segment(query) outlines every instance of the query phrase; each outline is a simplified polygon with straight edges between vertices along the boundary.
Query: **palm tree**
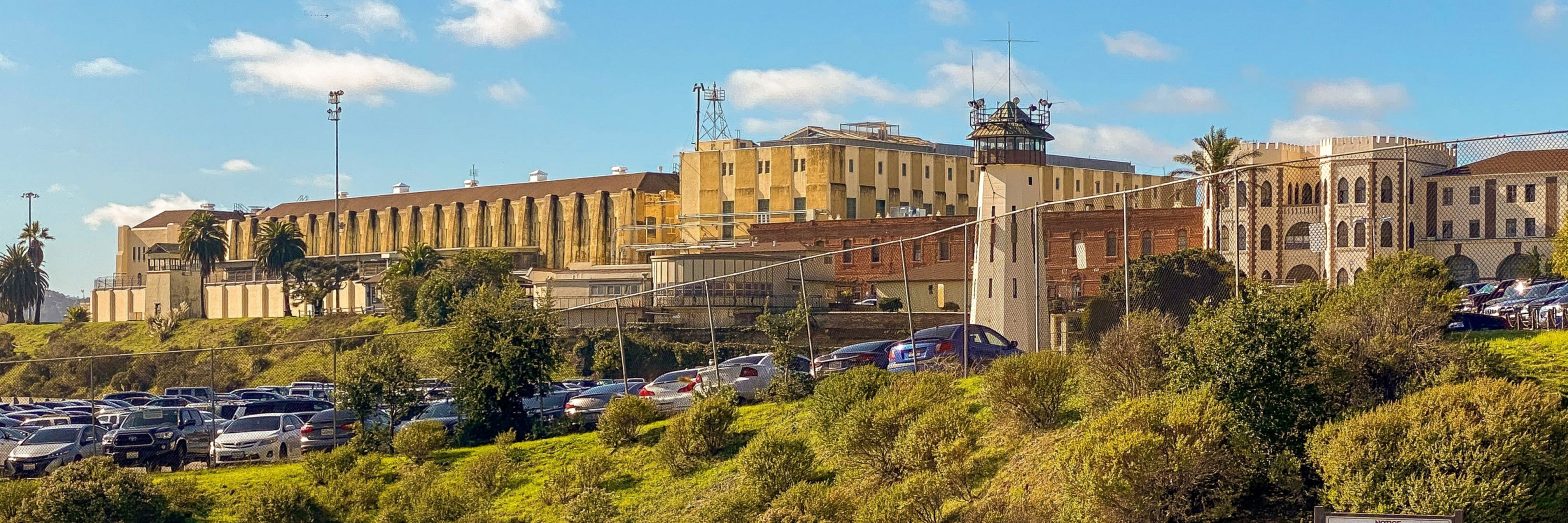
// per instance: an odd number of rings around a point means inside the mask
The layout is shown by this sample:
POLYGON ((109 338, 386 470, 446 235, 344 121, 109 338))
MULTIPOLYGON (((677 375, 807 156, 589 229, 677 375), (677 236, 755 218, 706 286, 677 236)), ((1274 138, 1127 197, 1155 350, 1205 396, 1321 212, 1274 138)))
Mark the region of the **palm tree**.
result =
POLYGON ((284 316, 292 316, 288 279, 290 273, 284 269, 292 261, 304 258, 306 254, 306 245, 301 231, 296 223, 283 221, 270 221, 260 224, 255 240, 256 267, 268 273, 281 275, 284 300, 284 316))
POLYGON ((228 235, 211 212, 201 210, 192 214, 182 226, 179 236, 179 245, 184 261, 198 263, 201 284, 199 294, 202 311, 202 317, 206 317, 205 283, 215 264, 226 259, 228 235))
POLYGON ((7 316, 13 320, 26 321, 26 309, 31 306, 34 312, 34 324, 41 320, 39 311, 49 285, 47 273, 29 257, 27 249, 19 244, 13 244, 0 253, 0 301, 7 316))
MULTIPOLYGON (((1259 156, 1258 150, 1242 152, 1242 142, 1240 138, 1228 136, 1226 128, 1211 127, 1207 134, 1193 139, 1196 149, 1189 153, 1176 155, 1172 160, 1192 168, 1175 171, 1171 174, 1204 175, 1224 172, 1244 164, 1244 161, 1259 156)), ((1214 215, 1212 223, 1218 223, 1218 203, 1221 196, 1220 184, 1227 181, 1212 177, 1207 180, 1209 188, 1208 193, 1213 202, 1210 206, 1214 215)), ((1224 248, 1218 244, 1218 233, 1214 237, 1216 242, 1215 248, 1224 248)), ((1238 178, 1233 174, 1229 179, 1233 180, 1238 178)))
MULTIPOLYGON (((54 239, 48 228, 42 227, 38 221, 34 221, 24 226, 18 238, 26 243, 28 257, 34 266, 41 268, 44 262, 44 254, 43 241, 54 239)), ((40 294, 34 308, 34 323, 39 323, 41 319, 41 312, 45 294, 40 294)))
POLYGON ((441 265, 441 258, 438 252, 426 243, 415 243, 397 251, 398 257, 387 269, 388 275, 422 276, 435 269, 441 265))

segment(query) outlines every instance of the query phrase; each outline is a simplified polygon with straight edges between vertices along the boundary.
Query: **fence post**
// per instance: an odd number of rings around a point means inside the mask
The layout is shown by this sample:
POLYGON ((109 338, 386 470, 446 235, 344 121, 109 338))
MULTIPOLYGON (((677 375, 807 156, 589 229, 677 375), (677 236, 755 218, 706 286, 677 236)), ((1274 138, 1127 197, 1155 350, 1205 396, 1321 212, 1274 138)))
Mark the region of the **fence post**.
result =
MULTIPOLYGON (((903 306, 906 313, 906 320, 911 341, 911 358, 914 359, 913 344, 913 333, 914 335, 912 312, 913 297, 909 280, 908 275, 907 254, 906 256, 904 241, 900 240, 898 243, 903 282, 903 286, 905 294, 903 306)), ((915 370, 918 371, 918 361, 915 361, 915 370)))
POLYGON ((1040 347, 1041 329, 1041 307, 1040 298, 1043 286, 1041 279, 1040 256, 1041 245, 1039 228, 1040 222, 1038 209, 1031 209, 1031 252, 1034 280, 1034 287, 1032 295, 1033 307, 1033 328, 1032 351, 1037 353, 1040 347))
POLYGON ((624 336, 622 322, 622 313, 620 303, 620 298, 618 295, 614 300, 614 309, 618 348, 620 353, 623 394, 629 393, 629 387, 626 355, 624 341, 624 336))
POLYGON ((718 386, 722 386, 722 376, 718 371, 718 366, 719 362, 718 358, 715 321, 711 300, 710 282, 704 279, 703 286, 710 337, 710 348, 712 352, 712 358, 715 378, 719 381, 718 386))
POLYGON ((1130 261, 1131 257, 1130 250, 1130 213, 1127 192, 1122 192, 1122 216, 1123 220, 1122 240, 1123 274, 1124 316, 1130 314, 1130 261))
POLYGON ((88 380, 87 397, 83 399, 91 399, 95 385, 94 366, 94 358, 88 356, 85 360, 87 367, 88 380))
POLYGON ((805 327, 806 341, 809 359, 814 362, 815 355, 811 324, 812 317, 806 282, 806 276, 804 270, 804 257, 796 260, 797 268, 800 274, 800 299, 805 311, 805 327))
POLYGON ((963 335, 961 362, 965 375, 967 375, 969 348, 969 327, 973 313, 972 308, 970 280, 972 276, 972 268, 970 257, 973 248, 970 244, 969 224, 964 224, 963 229, 963 241, 962 245, 964 266, 963 271, 963 304, 961 308, 963 315, 961 322, 963 335))
MULTIPOLYGON (((1240 252, 1239 248, 1241 241, 1239 202, 1239 195, 1240 187, 1235 187, 1232 191, 1238 193, 1231 196, 1230 201, 1233 212, 1232 232, 1234 236, 1232 245, 1233 257, 1233 297, 1239 297, 1240 293, 1240 283, 1242 276, 1240 269, 1240 252)), ((1234 177, 1239 182, 1240 178, 1238 170, 1234 177)))
MULTIPOLYGON (((218 417, 217 400, 216 373, 216 347, 208 350, 209 362, 209 408, 215 419, 218 417)), ((210 468, 215 464, 213 455, 210 451, 208 454, 208 467, 210 468)), ((209 433, 209 439, 215 439, 216 435, 209 433)), ((215 425, 210 427, 205 427, 211 430, 216 428, 215 425)), ((183 462, 182 460, 179 468, 183 469, 183 462)), ((334 426, 336 426, 336 421, 334 418, 334 426)), ((204 427, 207 422, 203 421, 204 427)), ((183 460, 184 456, 179 459, 183 460)))

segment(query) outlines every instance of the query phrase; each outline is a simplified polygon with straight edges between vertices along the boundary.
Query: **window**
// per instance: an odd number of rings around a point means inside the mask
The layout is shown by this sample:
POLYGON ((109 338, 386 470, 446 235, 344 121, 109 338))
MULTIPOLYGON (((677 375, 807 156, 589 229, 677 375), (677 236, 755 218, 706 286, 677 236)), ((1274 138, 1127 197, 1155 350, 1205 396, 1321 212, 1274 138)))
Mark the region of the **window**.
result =
POLYGON ((953 181, 954 179, 954 170, 952 167, 948 167, 947 170, 947 180, 949 181, 953 181))
POLYGON ((931 170, 930 166, 924 166, 924 176, 927 180, 931 178, 931 170))
POLYGON ((1391 178, 1385 176, 1380 183, 1379 196, 1379 201, 1382 203, 1393 203, 1393 184, 1391 178))
POLYGON ((1188 231, 1185 229, 1179 229, 1176 231, 1177 249, 1180 250, 1184 250, 1188 248, 1188 231))
POLYGON ((1447 206, 1453 205, 1453 188, 1449 187, 1444 187, 1442 190, 1442 205, 1447 206))
POLYGON ((1505 219, 1504 236, 1507 237, 1516 237, 1518 234, 1518 220, 1513 218, 1505 219))
POLYGON ((1012 298, 1018 298, 1018 291, 1017 278, 1012 278, 1011 281, 1012 298))
POLYGON ((855 163, 854 159, 848 159, 848 166, 847 170, 852 173, 855 172, 855 163))
POLYGON ((906 177, 907 177, 907 164, 905 164, 901 163, 900 166, 901 176, 906 177))
POLYGON ((1270 226, 1264 225, 1260 230, 1260 250, 1268 251, 1273 249, 1272 245, 1273 241, 1273 232, 1270 226))
POLYGON ((911 251, 911 260, 918 262, 923 261, 923 243, 919 241, 912 242, 911 251))
POLYGON ((1536 184, 1526 184, 1524 187, 1524 201, 1528 203, 1536 201, 1536 184))
POLYGON ((1441 238, 1446 240, 1453 238, 1453 221, 1442 221, 1441 224, 1441 238))
POLYGON ((807 217, 805 212, 806 208, 806 198, 802 197, 794 198, 794 210, 798 212, 794 216, 794 221, 805 221, 807 217))
POLYGON ((1153 235, 1151 230, 1144 230, 1140 232, 1140 255, 1145 256, 1151 255, 1153 252, 1153 235))
POLYGON ((1075 180, 1075 191, 1081 192, 1082 190, 1082 185, 1081 180, 1075 180))
POLYGON ((1367 199, 1367 183, 1365 179, 1358 177, 1355 183, 1355 203, 1366 203, 1367 199))
POLYGON ((884 173, 883 162, 878 160, 877 165, 877 170, 876 174, 880 175, 884 173))
POLYGON ((768 223, 770 220, 770 200, 766 199, 756 199, 757 223, 768 223))
POLYGON ((1261 186, 1261 198, 1260 207, 1271 207, 1273 204, 1273 185, 1269 182, 1265 181, 1261 186))
POLYGON ((846 219, 856 219, 858 214, 857 209, 857 198, 846 198, 846 219))
POLYGON ((1536 227, 1537 223, 1535 218, 1531 217, 1524 218, 1524 236, 1529 237, 1537 236, 1536 227))
POLYGON ((1241 251, 1247 251, 1248 247, 1247 228, 1243 225, 1238 225, 1236 239, 1237 245, 1236 250, 1241 251))
POLYGON ((1236 187, 1236 199, 1238 207, 1246 207, 1249 205, 1248 200, 1248 189, 1245 182, 1237 182, 1236 187))
POLYGON ((1349 227, 1345 222, 1341 222, 1336 226, 1335 237, 1335 247, 1349 247, 1349 227))
POLYGON ((1392 222, 1388 221, 1384 221, 1380 226, 1379 233, 1379 243, 1381 247, 1393 247, 1394 233, 1392 222))
POLYGON ((1354 246, 1359 247, 1363 247, 1367 245, 1366 241, 1367 239, 1367 223, 1364 221, 1358 221, 1354 228, 1354 246))
POLYGON ((1055 181, 1054 186, 1055 190, 1060 190, 1061 188, 1061 179, 1059 178, 1055 178, 1054 183, 1055 181))
POLYGON ((1349 203, 1349 183, 1347 179, 1341 177, 1337 184, 1337 197, 1336 202, 1339 204, 1345 204, 1349 203))
POLYGON ((852 248, 852 240, 848 239, 844 239, 841 243, 841 248, 845 251, 841 253, 841 263, 848 264, 853 261, 853 252, 848 250, 852 248))
POLYGON ((1117 254, 1117 246, 1118 240, 1116 231, 1106 231, 1105 236, 1105 257, 1115 257, 1117 254))
POLYGON ((878 263, 881 261, 879 241, 875 239, 871 240, 870 257, 872 263, 878 263))
POLYGON ((1230 243, 1230 232, 1228 227, 1222 225, 1219 230, 1217 244, 1221 249, 1225 249, 1230 243))
POLYGON ((1516 203, 1517 199, 1517 185, 1507 185, 1505 188, 1505 203, 1516 203))
POLYGON ((1094 190, 1096 194, 1102 193, 1101 188, 1101 183, 1100 181, 1096 181, 1094 185, 1094 190))
POLYGON ((1481 203, 1481 189, 1479 186, 1469 187, 1469 203, 1473 205, 1481 203))
POLYGON ((956 215, 956 207, 952 204, 948 204, 945 208, 944 214, 949 216, 956 215))
POLYGON ((1027 178, 1027 185, 1032 186, 1033 184, 1033 178, 1034 177, 1030 176, 1028 177, 1027 178))
POLYGON ((771 173, 771 160, 765 160, 760 162, 759 173, 771 173))
POLYGON ((887 217, 886 210, 886 201, 882 199, 875 200, 875 217, 887 217))
POLYGON ((1480 220, 1471 219, 1468 224, 1468 236, 1471 238, 1481 238, 1481 224, 1480 220))
POLYGON ((945 237, 938 241, 938 250, 939 248, 938 257, 939 261, 947 261, 951 259, 951 252, 950 239, 945 237))
POLYGON ((721 219, 721 239, 729 240, 734 238, 734 201, 722 201, 721 206, 723 215, 721 219))

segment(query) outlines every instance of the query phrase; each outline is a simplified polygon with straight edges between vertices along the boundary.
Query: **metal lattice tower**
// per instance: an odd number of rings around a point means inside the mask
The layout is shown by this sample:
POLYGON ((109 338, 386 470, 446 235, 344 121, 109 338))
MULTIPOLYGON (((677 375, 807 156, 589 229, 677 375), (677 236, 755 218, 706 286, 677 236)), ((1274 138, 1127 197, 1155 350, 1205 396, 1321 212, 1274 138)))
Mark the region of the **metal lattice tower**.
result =
POLYGON ((726 96, 725 91, 715 83, 705 86, 699 83, 694 86, 693 92, 697 94, 697 124, 696 145, 703 141, 733 138, 729 131, 722 103, 726 96))

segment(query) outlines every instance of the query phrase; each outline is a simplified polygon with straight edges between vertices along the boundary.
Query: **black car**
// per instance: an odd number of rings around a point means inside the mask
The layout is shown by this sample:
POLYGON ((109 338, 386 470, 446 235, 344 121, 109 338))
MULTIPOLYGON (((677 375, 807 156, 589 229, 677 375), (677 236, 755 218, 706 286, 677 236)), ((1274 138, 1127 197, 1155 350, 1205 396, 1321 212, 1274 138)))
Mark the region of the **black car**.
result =
POLYGON ((118 400, 125 401, 134 405, 139 405, 158 397, 155 395, 147 392, 137 391, 123 391, 105 394, 101 399, 112 400, 118 400))
POLYGON ((821 377, 832 373, 841 372, 854 367, 869 365, 874 365, 880 368, 886 369, 888 364, 888 348, 896 342, 892 340, 880 340, 859 343, 846 346, 824 355, 818 357, 812 361, 811 374, 815 377, 821 377))
POLYGON ((150 470, 167 465, 172 470, 180 470, 186 463, 205 460, 215 435, 213 426, 205 421, 200 412, 193 408, 185 407, 169 408, 148 408, 134 412, 124 418, 117 429, 110 432, 104 439, 103 452, 121 466, 145 466, 150 470))
POLYGON ((1470 312, 1457 312, 1452 315, 1450 323, 1445 327, 1445 332, 1464 332, 1473 331, 1504 330, 1509 328, 1507 320, 1500 317, 1470 312))
POLYGON ((233 413, 233 419, 256 414, 273 414, 277 413, 298 414, 303 418, 305 414, 323 411, 333 407, 332 402, 308 398, 285 398, 287 399, 257 401, 241 405, 233 413))

